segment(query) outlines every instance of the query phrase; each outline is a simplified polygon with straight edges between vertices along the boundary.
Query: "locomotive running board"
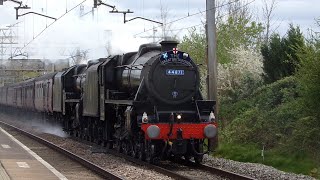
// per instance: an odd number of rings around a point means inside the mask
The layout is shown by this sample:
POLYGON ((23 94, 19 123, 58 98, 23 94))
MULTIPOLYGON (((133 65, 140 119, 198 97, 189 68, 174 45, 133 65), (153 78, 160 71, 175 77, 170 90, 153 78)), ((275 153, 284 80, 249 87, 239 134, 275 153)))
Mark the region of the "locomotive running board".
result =
POLYGON ((105 100, 106 105, 107 104, 111 104, 124 105, 133 105, 133 102, 135 101, 129 100, 112 100, 108 99, 110 100, 105 100))

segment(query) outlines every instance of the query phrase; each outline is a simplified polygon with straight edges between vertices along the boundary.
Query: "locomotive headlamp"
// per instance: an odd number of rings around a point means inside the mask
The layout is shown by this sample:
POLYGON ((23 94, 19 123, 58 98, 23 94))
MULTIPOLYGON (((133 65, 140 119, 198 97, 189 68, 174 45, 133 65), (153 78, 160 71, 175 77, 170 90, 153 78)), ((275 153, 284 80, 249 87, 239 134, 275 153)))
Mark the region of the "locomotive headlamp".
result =
POLYGON ((142 118, 142 123, 148 123, 148 117, 146 112, 144 112, 142 118))
POLYGON ((211 124, 207 125, 204 129, 204 135, 208 138, 210 139, 211 138, 215 137, 217 133, 217 129, 216 126, 215 126, 211 124))
POLYGON ((157 138, 160 134, 160 128, 156 125, 152 125, 148 127, 147 130, 147 135, 150 137, 148 138, 154 139, 152 138, 157 138))
POLYGON ((215 116, 213 112, 214 111, 211 111, 209 117, 209 122, 213 122, 215 120, 215 116))

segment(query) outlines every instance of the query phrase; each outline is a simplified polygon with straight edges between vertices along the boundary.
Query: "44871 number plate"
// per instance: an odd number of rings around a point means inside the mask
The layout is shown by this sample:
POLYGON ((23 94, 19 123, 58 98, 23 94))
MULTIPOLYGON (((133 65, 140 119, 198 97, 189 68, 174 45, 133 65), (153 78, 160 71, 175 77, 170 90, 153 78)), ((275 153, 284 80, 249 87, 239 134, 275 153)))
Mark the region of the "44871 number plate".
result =
POLYGON ((169 69, 166 69, 166 75, 178 75, 183 76, 184 74, 184 70, 169 69))

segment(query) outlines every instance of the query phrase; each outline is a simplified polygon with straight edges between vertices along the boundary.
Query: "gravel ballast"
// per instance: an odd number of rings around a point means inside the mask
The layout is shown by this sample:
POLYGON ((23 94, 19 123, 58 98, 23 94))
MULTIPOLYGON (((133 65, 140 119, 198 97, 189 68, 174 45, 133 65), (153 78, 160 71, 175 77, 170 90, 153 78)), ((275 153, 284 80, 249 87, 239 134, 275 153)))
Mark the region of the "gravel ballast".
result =
POLYGON ((204 159, 205 165, 217 167, 226 170, 236 173, 248 176, 256 179, 271 180, 314 180, 316 179, 309 176, 291 173, 284 172, 276 169, 270 166, 265 165, 256 163, 247 163, 230 160, 221 158, 217 158, 205 155, 204 159))

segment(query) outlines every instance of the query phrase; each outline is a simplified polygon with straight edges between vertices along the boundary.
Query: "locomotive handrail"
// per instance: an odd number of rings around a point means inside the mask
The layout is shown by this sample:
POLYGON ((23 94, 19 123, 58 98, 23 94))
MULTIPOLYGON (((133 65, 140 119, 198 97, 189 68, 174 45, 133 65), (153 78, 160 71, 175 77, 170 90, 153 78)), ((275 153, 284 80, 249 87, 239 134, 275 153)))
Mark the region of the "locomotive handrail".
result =
POLYGON ((116 66, 115 68, 129 67, 136 67, 141 66, 145 67, 145 64, 134 64, 132 65, 124 65, 116 66))
MULTIPOLYGON (((185 110, 181 110, 183 111, 177 111, 180 113, 193 113, 196 111, 189 110, 191 111, 185 110)), ((161 111, 158 110, 159 115, 160 114, 170 113, 173 111, 163 111, 159 110, 161 111)))
POLYGON ((133 105, 133 102, 135 101, 129 100, 105 100, 105 103, 110 104, 126 105, 133 105))

